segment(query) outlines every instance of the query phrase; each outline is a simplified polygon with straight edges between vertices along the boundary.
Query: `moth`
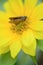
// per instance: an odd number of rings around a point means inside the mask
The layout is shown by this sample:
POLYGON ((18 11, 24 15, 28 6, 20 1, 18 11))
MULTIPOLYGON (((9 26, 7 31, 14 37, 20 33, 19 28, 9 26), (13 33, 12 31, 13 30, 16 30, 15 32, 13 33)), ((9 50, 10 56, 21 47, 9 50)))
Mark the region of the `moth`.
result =
POLYGON ((40 21, 43 21, 43 18, 41 18, 40 21))
POLYGON ((24 22, 25 21, 27 17, 25 16, 22 16, 18 17, 10 17, 9 20, 10 18, 10 23, 16 24, 17 26, 20 22, 24 22))

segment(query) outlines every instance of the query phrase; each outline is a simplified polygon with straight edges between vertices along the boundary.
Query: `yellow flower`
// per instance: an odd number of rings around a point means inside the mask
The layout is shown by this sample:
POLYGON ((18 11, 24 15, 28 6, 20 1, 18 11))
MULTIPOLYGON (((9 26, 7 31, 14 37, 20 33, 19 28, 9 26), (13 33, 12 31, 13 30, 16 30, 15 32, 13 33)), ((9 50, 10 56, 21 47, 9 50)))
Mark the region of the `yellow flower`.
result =
POLYGON ((43 39, 43 3, 41 3, 41 4, 36 6, 37 0, 25 0, 23 5, 22 0, 9 0, 8 2, 4 4, 5 11, 0 11, 0 54, 3 54, 8 52, 9 50, 10 52, 12 57, 15 58, 20 51, 21 49, 27 54, 32 55, 30 56, 35 56, 36 48, 36 39, 43 39))

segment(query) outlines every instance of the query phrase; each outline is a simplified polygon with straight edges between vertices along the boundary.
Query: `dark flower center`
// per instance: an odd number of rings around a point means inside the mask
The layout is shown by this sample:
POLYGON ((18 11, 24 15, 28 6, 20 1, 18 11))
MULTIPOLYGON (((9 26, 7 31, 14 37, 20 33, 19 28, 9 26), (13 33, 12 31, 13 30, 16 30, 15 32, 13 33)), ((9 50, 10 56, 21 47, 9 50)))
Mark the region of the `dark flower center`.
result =
POLYGON ((18 17, 12 17, 8 18, 10 19, 10 22, 12 25, 11 29, 14 31, 18 32, 19 33, 20 33, 27 29, 28 25, 27 27, 27 23, 26 19, 27 21, 27 16, 22 16, 18 17))

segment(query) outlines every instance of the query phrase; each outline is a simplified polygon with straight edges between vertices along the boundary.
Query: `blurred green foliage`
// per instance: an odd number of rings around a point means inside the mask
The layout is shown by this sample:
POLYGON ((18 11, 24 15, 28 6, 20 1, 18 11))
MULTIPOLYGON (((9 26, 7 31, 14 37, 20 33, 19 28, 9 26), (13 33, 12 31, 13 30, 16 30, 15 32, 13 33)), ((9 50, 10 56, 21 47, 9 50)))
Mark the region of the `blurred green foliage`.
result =
POLYGON ((3 4, 7 1, 9 0, 0 0, 0 10, 4 11, 4 9, 3 4))
POLYGON ((8 53, 4 54, 0 56, 0 65, 14 65, 15 62, 16 64, 16 59, 11 58, 9 51, 8 53))

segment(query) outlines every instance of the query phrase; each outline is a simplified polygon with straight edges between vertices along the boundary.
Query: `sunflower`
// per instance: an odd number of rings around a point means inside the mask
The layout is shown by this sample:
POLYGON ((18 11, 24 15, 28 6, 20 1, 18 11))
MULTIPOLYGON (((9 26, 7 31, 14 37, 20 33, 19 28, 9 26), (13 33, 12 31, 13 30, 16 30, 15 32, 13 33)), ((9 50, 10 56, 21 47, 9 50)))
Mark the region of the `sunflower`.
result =
POLYGON ((25 53, 32 56, 35 56, 36 52, 36 47, 37 43, 36 45, 36 39, 43 39, 43 3, 39 4, 41 5, 35 5, 37 4, 37 0, 24 0, 22 3, 22 0, 8 0, 8 2, 7 2, 3 5, 5 10, 6 11, 0 11, 0 55, 8 52, 9 50, 10 52, 12 57, 15 58, 20 51, 22 49, 24 52, 25 53))

